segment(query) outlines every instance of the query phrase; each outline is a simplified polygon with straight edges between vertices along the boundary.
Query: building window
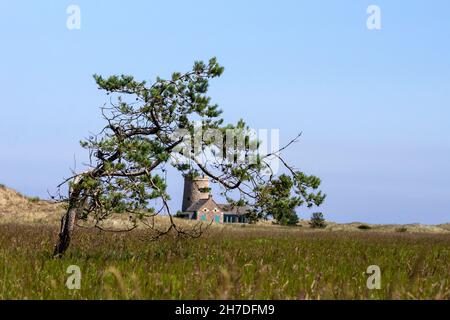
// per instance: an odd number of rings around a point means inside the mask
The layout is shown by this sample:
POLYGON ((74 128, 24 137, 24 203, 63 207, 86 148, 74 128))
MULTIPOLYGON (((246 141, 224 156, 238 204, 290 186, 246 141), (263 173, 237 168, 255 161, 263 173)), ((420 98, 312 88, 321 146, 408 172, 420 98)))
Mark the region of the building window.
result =
POLYGON ((220 216, 219 215, 215 215, 215 222, 220 223, 220 216))
POLYGON ((206 221, 206 216, 207 215, 203 214, 201 216, 201 221, 206 221))

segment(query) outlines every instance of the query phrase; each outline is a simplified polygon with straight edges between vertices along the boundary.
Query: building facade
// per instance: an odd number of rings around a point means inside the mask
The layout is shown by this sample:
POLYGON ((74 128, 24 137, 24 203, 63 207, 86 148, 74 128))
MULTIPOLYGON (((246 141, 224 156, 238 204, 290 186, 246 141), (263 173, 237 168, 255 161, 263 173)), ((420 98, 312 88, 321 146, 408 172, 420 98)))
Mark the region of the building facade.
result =
POLYGON ((248 207, 232 207, 227 204, 219 204, 214 200, 209 187, 209 178, 204 176, 200 176, 195 178, 185 177, 184 184, 184 188, 181 217, 188 219, 207 222, 222 223, 247 223, 248 221, 246 214, 248 211, 248 207))

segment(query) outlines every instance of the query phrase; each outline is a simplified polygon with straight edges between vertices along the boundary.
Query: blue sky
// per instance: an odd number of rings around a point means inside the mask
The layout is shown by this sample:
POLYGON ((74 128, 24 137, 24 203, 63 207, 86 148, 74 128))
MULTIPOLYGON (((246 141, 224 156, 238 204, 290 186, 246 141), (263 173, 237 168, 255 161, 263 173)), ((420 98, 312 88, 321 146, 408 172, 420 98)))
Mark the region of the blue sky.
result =
MULTIPOLYGON (((18 1, 0 1, 0 86, 1 90, 0 145, 0 182, 29 195, 47 196, 63 178, 69 175, 76 159, 79 168, 87 156, 77 143, 91 132, 98 132, 103 125, 98 108, 107 100, 92 81, 92 74, 131 74, 140 79, 153 80, 157 75, 168 76, 174 71, 188 70, 194 61, 216 56, 226 69, 224 75, 212 83, 210 94, 221 107, 228 123, 243 117, 254 128, 280 128, 281 141, 287 141, 299 131, 303 132, 302 140, 289 151, 287 158, 306 172, 320 176, 328 198, 322 210, 328 219, 340 222, 361 221, 376 223, 442 223, 450 220, 450 2, 443 0, 381 1, 213 1, 51 1, 18 1), (381 8, 381 30, 369 31, 366 26, 367 8, 372 3, 381 8), (66 29, 67 8, 72 3, 81 8, 81 30, 66 29)), ((172 206, 176 210, 181 197, 180 178, 172 173, 169 177, 169 189, 173 197, 172 206)), ((311 213, 300 211, 302 219, 311 213)))

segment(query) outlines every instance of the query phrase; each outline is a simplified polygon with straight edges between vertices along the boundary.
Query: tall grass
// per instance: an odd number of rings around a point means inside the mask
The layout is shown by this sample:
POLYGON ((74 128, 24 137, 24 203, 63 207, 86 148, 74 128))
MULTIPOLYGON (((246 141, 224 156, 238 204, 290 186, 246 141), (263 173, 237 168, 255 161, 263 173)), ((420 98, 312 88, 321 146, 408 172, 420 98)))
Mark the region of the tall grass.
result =
POLYGON ((320 232, 281 228, 266 230, 252 227, 240 228, 230 226, 219 230, 212 230, 199 239, 179 239, 167 237, 157 242, 149 242, 144 231, 116 234, 79 230, 66 256, 61 259, 52 259, 51 253, 57 230, 52 227, 33 227, 8 224, 0 226, 0 299, 7 299, 450 299, 450 236, 401 233, 320 232), (69 290, 65 285, 67 277, 66 270, 69 265, 78 265, 82 273, 81 290, 69 290), (378 265, 381 269, 381 290, 370 290, 366 288, 367 275, 365 271, 369 265, 378 265))

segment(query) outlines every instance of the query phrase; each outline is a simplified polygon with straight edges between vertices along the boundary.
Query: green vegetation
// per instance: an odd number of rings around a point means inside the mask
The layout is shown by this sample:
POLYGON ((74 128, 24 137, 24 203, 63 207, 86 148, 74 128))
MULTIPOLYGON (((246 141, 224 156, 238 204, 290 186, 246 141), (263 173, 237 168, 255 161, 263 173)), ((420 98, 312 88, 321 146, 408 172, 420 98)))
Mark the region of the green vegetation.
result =
POLYGON ((28 200, 33 203, 39 202, 41 199, 38 197, 29 197, 28 200))
POLYGON ((358 225, 358 229, 363 230, 370 230, 371 228, 370 226, 363 224, 359 226, 358 225))
MULTIPOLYGON (((314 191, 318 188, 321 182, 319 178, 314 176, 308 176, 298 171, 293 177, 283 174, 276 178, 257 188, 258 192, 258 199, 256 202, 256 207, 259 208, 259 212, 256 216, 260 218, 269 216, 274 218, 278 224, 285 225, 297 225, 299 220, 295 210, 296 208, 306 204, 308 208, 321 205, 326 197, 321 191, 308 194, 307 190, 310 186, 314 191), (292 189, 296 189, 294 197, 292 194, 292 189)), ((250 219, 254 220, 250 214, 250 219)))
POLYGON ((157 242, 147 241, 146 230, 135 230, 129 233, 103 233, 98 231, 78 230, 73 239, 72 246, 61 259, 53 259, 51 248, 57 233, 57 228, 44 226, 24 226, 8 224, 0 226, 0 299, 133 299, 311 299, 450 299, 450 234, 385 233, 369 232, 333 232, 303 228, 273 227, 248 225, 244 228, 237 226, 214 227, 199 239, 181 239, 168 236, 157 242), (64 284, 69 275, 65 272, 70 265, 80 266, 82 274, 81 290, 68 290, 64 284), (366 288, 367 275, 365 271, 369 265, 378 265, 381 269, 381 290, 370 290, 366 288))
POLYGON ((325 228, 326 226, 325 220, 323 216, 323 213, 319 212, 315 212, 314 214, 313 212, 309 225, 313 228, 325 228))

